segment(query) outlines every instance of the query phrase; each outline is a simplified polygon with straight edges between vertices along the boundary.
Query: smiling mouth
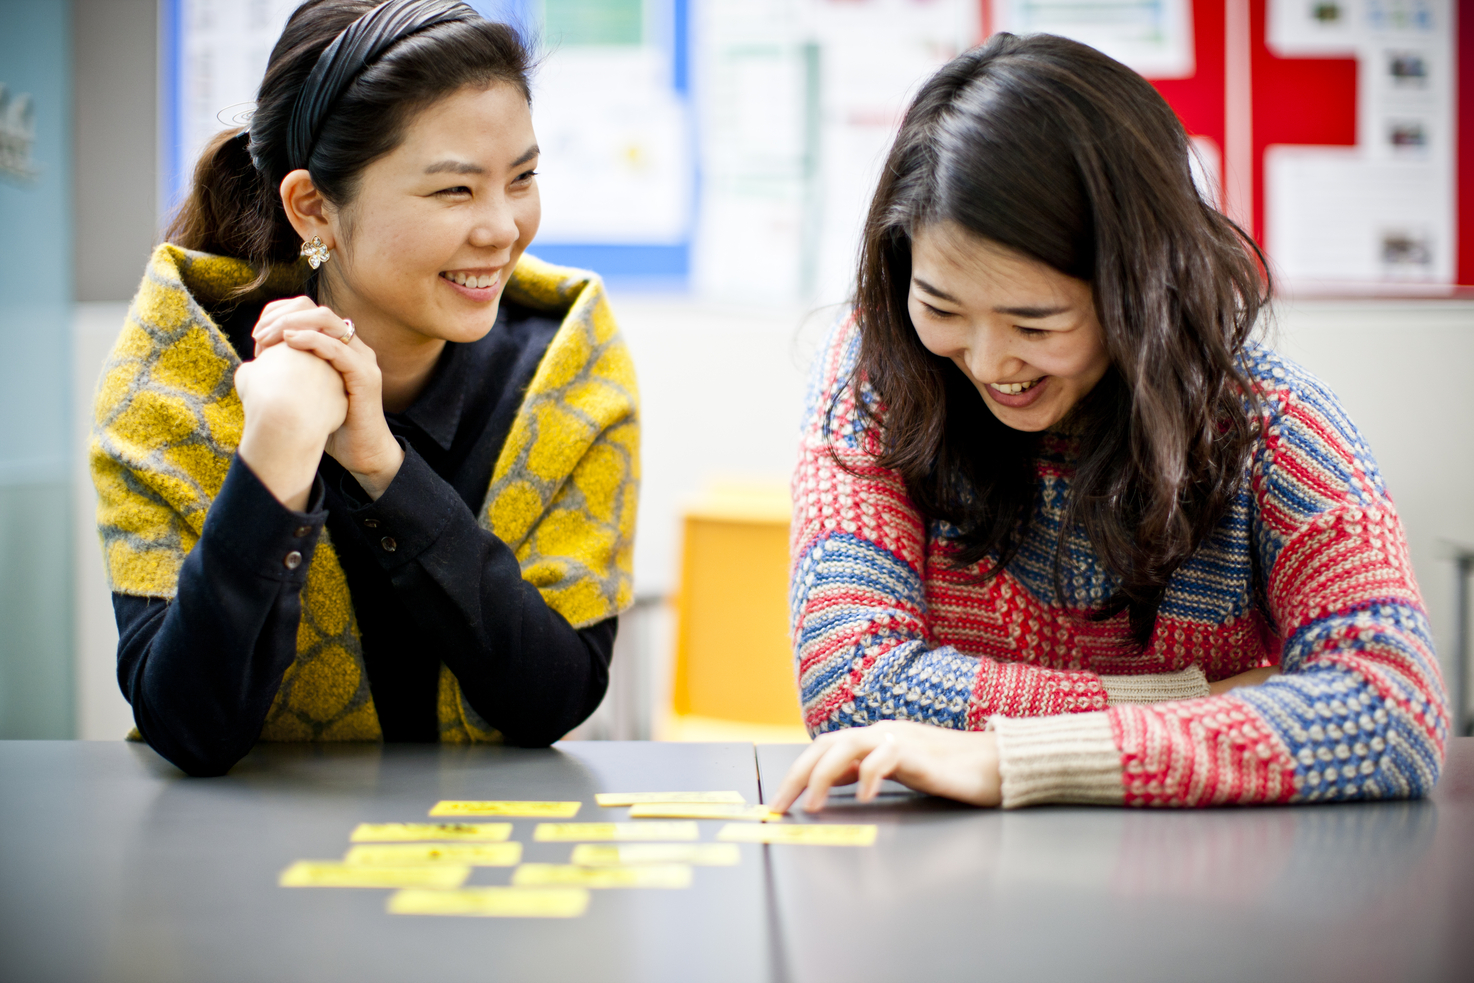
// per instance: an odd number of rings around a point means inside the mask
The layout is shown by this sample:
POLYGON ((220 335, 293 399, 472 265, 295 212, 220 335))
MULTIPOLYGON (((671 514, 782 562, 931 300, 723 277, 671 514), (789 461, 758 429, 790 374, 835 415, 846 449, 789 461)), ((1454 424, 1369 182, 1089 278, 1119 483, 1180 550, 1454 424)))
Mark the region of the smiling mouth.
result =
POLYGON ((485 288, 497 285, 499 278, 499 272, 478 274, 461 271, 444 271, 438 275, 460 286, 473 289, 485 288))
POLYGON ((1031 390, 1041 381, 1043 377, 1025 382, 1001 383, 989 383, 989 387, 1002 394, 1009 395, 1016 395, 1031 390))

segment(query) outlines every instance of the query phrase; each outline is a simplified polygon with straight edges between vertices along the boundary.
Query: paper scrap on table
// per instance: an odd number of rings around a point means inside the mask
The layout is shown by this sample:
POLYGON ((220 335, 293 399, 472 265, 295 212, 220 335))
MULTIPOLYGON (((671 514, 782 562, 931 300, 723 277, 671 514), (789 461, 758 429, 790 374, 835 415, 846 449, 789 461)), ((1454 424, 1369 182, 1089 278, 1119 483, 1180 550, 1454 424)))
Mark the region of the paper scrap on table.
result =
POLYGON ((344 863, 371 866, 412 866, 438 864, 455 864, 471 866, 514 866, 521 861, 522 844, 518 842, 476 844, 466 843, 433 843, 379 844, 355 846, 349 849, 344 858, 344 863))
POLYGON ((783 821, 783 813, 772 812, 764 805, 751 806, 720 803, 649 803, 633 805, 630 809, 629 818, 694 819, 719 820, 741 820, 765 822, 783 821))
POLYGON ((513 872, 512 885, 522 887, 545 886, 575 886, 593 889, 644 888, 678 889, 690 887, 692 879, 692 868, 684 864, 657 864, 611 867, 587 867, 569 864, 528 863, 520 866, 513 872))
POLYGON ((392 914, 443 915, 493 917, 545 917, 564 918, 580 916, 587 910, 590 894, 585 888, 528 888, 491 886, 442 891, 428 890, 402 890, 390 896, 386 908, 392 914))
POLYGON ((582 802, 510 801, 478 801, 444 800, 437 803, 428 814, 432 816, 496 816, 530 818, 570 818, 576 815, 581 807, 582 802))
POLYGON ((279 878, 279 885, 285 887, 429 888, 446 889, 459 887, 470 874, 470 866, 445 864, 418 866, 369 866, 333 861, 298 861, 283 871, 279 878))
POLYGON ((598 793, 595 797, 597 804, 602 807, 618 807, 649 803, 717 803, 743 805, 746 801, 740 792, 732 791, 719 791, 689 792, 644 792, 622 793, 598 793))
POLYGON ((676 863, 697 866, 734 866, 740 862, 740 848, 734 843, 638 843, 614 845, 584 843, 573 847, 571 864, 587 866, 615 866, 635 864, 676 863))
POLYGON ((511 823, 362 823, 356 827, 350 837, 350 842, 423 841, 472 841, 495 842, 508 840, 513 828, 511 823))
POLYGON ((717 836, 718 841, 833 846, 873 846, 878 828, 874 825, 820 824, 792 824, 778 825, 743 823, 735 823, 724 826, 717 836))
POLYGON ((548 842, 609 841, 693 841, 699 839, 699 831, 695 822, 661 822, 589 823, 539 823, 534 832, 534 840, 548 842))

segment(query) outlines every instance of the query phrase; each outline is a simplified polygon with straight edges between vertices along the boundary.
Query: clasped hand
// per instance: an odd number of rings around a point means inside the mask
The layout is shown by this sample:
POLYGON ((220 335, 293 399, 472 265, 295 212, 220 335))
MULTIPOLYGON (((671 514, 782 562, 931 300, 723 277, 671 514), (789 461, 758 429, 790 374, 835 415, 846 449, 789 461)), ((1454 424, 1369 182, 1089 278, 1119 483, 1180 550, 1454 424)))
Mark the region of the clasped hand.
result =
POLYGON ((271 492, 289 508, 304 509, 320 457, 325 451, 351 472, 371 498, 377 499, 392 481, 403 460, 403 451, 388 428, 382 406, 382 378, 374 351, 355 335, 345 344, 349 326, 327 307, 318 306, 304 296, 266 304, 253 332, 256 358, 239 367, 234 380, 246 414, 239 454, 271 492))

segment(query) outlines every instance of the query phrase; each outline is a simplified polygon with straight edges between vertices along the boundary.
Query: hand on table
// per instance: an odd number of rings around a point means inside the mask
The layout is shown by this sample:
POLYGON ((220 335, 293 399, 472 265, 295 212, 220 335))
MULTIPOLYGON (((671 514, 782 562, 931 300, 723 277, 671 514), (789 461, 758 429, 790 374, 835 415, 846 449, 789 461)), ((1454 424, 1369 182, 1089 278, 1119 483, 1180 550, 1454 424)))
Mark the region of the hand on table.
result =
POLYGON ((1237 687, 1259 685, 1281 672, 1279 666, 1271 666, 1252 669, 1227 678, 1209 684, 1210 695, 1219 695, 1237 687))
POLYGON ((258 357, 278 345, 313 354, 339 373, 348 402, 345 420, 328 437, 324 449, 352 474, 372 499, 377 500, 390 485, 404 459, 403 451, 389 429, 383 413, 382 378, 374 351, 355 335, 345 344, 342 339, 349 334, 348 324, 327 307, 317 305, 305 296, 272 302, 264 308, 253 333, 258 357))
POLYGON ((830 787, 859 782, 856 798, 864 803, 874 799, 882 779, 891 778, 915 790, 982 806, 997 806, 1002 799, 995 734, 988 732, 964 732, 906 721, 885 721, 869 727, 849 729, 821 734, 790 768, 771 807, 780 813, 792 806, 806 786, 809 790, 804 802, 804 811, 813 812, 823 809, 830 787))

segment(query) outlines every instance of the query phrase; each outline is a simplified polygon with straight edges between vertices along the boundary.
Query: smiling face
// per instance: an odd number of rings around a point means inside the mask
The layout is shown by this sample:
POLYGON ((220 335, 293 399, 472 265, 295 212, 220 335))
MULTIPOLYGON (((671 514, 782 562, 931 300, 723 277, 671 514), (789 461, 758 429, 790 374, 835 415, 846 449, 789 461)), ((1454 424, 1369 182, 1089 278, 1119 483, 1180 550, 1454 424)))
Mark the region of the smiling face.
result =
POLYGON ((536 233, 540 220, 540 201, 534 171, 539 157, 529 108, 523 94, 513 85, 499 84, 486 89, 464 88, 414 114, 398 147, 363 170, 355 199, 340 211, 327 212, 334 240, 334 261, 323 268, 324 301, 341 315, 354 318, 372 346, 379 350, 432 339, 466 343, 483 337, 493 326, 503 289, 519 257, 536 233))
POLYGON ((974 235, 949 222, 920 228, 912 240, 912 274, 907 307, 920 340, 930 352, 952 361, 975 386, 991 412, 1007 426, 1022 431, 1042 431, 1059 422, 1095 387, 1110 365, 1103 332, 1096 315, 1090 285, 1020 253, 974 235))

